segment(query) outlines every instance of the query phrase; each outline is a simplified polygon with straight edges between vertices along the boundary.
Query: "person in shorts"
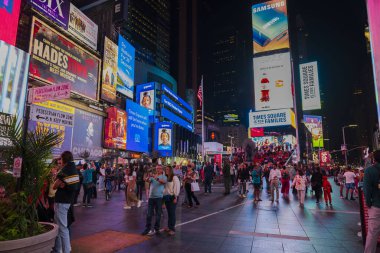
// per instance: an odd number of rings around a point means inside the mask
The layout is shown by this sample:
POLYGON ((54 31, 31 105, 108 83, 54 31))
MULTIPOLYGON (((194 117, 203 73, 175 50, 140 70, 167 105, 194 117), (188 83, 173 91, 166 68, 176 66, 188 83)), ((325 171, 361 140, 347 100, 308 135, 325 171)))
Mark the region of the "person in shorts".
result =
POLYGON ((355 180, 356 176, 354 172, 353 173, 351 167, 348 167, 346 172, 344 174, 346 190, 346 200, 348 200, 348 196, 350 191, 351 193, 351 200, 355 200, 355 198, 353 196, 353 195, 355 188, 355 180))

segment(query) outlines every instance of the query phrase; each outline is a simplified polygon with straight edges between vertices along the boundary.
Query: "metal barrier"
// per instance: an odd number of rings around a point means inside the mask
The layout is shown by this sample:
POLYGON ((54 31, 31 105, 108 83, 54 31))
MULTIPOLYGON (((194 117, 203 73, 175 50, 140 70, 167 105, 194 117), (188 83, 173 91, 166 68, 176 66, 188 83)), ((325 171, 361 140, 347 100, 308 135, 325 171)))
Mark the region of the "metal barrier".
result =
MULTIPOLYGON (((362 187, 360 187, 358 188, 359 192, 359 196, 360 212, 361 225, 362 231, 362 235, 363 245, 365 245, 366 241, 367 234, 368 228, 368 207, 366 204, 363 189, 362 191, 362 187)), ((380 243, 380 236, 378 239, 378 247, 380 243)))

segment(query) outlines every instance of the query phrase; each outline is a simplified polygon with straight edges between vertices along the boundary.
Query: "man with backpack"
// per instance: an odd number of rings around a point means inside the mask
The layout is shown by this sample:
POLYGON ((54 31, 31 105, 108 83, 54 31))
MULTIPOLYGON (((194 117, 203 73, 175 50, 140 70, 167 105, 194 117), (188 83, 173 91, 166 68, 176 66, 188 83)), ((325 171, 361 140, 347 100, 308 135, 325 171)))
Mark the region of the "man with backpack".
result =
POLYGON ((256 166, 252 171, 251 176, 252 177, 252 181, 254 188, 254 200, 255 202, 259 201, 263 201, 260 198, 260 194, 262 183, 262 171, 260 166, 256 166))

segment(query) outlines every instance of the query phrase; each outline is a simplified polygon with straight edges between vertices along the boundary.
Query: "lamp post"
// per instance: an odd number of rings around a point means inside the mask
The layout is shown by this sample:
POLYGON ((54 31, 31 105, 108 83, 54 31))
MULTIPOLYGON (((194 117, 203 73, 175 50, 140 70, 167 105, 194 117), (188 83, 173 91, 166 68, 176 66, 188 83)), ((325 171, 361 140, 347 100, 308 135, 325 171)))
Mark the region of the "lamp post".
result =
POLYGON ((233 146, 232 139, 235 137, 228 135, 228 138, 230 138, 230 142, 231 152, 230 157, 230 161, 232 161, 232 155, 233 149, 232 144, 233 146))
POLYGON ((354 128, 358 126, 359 125, 354 124, 350 124, 352 125, 344 126, 342 127, 343 141, 344 146, 346 150, 345 151, 345 165, 347 168, 348 164, 347 155, 347 150, 345 136, 345 128, 354 128))

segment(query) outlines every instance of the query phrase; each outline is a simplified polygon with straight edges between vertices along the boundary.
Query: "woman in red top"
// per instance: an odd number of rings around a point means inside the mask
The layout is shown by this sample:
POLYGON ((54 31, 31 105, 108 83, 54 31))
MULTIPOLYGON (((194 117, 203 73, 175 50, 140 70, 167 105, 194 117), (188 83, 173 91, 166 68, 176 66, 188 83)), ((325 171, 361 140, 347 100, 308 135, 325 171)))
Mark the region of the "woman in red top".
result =
POLYGON ((324 196, 325 202, 327 207, 329 202, 331 207, 332 205, 332 199, 331 197, 332 187, 329 181, 328 180, 327 176, 323 176, 322 179, 322 186, 324 194, 324 196))
POLYGON ((287 199, 289 198, 290 181, 290 177, 289 173, 284 165, 282 172, 281 170, 281 182, 282 186, 281 189, 281 193, 282 193, 284 198, 287 199))

